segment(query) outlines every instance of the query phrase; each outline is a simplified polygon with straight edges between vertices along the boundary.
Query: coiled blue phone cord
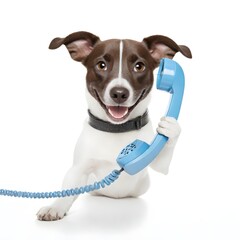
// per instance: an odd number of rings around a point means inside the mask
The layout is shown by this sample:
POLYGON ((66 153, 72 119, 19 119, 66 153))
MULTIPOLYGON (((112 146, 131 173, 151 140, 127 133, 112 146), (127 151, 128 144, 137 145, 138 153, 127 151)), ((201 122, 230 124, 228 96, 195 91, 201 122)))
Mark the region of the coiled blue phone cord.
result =
POLYGON ((103 188, 106 186, 108 186, 118 179, 119 176, 124 169, 123 168, 119 170, 113 170, 110 174, 100 181, 96 182, 93 184, 88 185, 81 187, 73 189, 69 189, 60 191, 48 192, 35 192, 17 191, 4 189, 0 189, 0 196, 5 196, 23 198, 37 199, 50 198, 58 198, 65 197, 74 196, 86 193, 103 188))

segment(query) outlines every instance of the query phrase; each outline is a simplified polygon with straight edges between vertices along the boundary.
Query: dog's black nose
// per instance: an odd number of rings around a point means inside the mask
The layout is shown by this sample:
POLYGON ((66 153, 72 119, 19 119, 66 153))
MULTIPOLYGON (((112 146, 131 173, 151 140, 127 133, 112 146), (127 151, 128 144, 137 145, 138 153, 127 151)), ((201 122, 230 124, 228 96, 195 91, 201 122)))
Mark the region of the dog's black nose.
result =
POLYGON ((111 89, 110 94, 110 95, 114 102, 118 103, 119 104, 123 103, 124 102, 128 99, 129 95, 129 90, 125 88, 121 87, 115 87, 111 89))

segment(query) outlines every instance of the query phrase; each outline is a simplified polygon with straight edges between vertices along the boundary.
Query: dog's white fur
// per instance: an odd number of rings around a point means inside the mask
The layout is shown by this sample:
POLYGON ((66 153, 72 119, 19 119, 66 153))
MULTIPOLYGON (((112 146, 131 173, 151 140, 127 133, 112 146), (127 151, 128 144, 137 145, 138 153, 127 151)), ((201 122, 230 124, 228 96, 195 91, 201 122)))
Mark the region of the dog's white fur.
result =
MULTIPOLYGON (((129 143, 136 139, 140 139, 149 143, 151 143, 155 133, 150 122, 140 130, 133 131, 122 133, 110 133, 97 130, 91 127, 86 121, 75 148, 73 165, 67 173, 64 179, 62 188, 66 189, 78 187, 98 181, 102 179, 114 169, 118 169, 116 158, 120 151, 129 143)), ((145 193, 149 186, 149 178, 147 168, 135 175, 131 176, 124 172, 121 174, 120 179, 110 186, 98 191, 93 192, 93 194, 106 196, 114 198, 132 197, 136 197, 145 193)), ((170 138, 155 161, 150 165, 153 169, 164 174, 168 174, 168 170, 172 157, 174 148, 180 133, 180 126, 174 118, 164 117, 159 123, 156 131, 170 138)), ((63 218, 77 197, 58 198, 51 206, 41 208, 37 214, 39 220, 57 220, 63 218)), ((86 95, 89 109, 91 110, 92 114, 104 120, 109 120, 104 110, 100 106, 96 99, 92 97, 87 90, 86 95)), ((143 114, 146 110, 150 100, 150 93, 146 98, 139 102, 139 104, 135 107, 131 113, 131 119, 143 114)), ((105 102, 112 101, 108 96, 110 87, 106 87, 105 102)), ((126 87, 126 80, 120 79, 112 80, 117 82, 122 81, 122 84, 126 87)), ((127 88, 133 93, 130 84, 127 88)), ((114 82, 110 82, 113 86, 114 82)))

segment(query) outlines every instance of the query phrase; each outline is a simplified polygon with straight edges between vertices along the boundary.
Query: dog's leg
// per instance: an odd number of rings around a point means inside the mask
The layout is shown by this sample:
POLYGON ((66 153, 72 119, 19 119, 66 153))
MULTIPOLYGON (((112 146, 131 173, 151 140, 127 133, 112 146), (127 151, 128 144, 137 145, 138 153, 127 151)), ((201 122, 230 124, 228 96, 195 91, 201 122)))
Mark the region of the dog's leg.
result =
POLYGON ((167 174, 169 169, 169 165, 170 165, 174 150, 176 144, 181 131, 180 125, 178 123, 176 119, 171 117, 163 117, 159 123, 158 125, 157 132, 169 138, 168 141, 160 153, 157 157, 151 164, 150 166, 155 170, 164 174, 167 174))
MULTIPOLYGON (((69 197, 66 197, 57 199, 49 206, 41 208, 38 212, 37 215, 38 220, 45 221, 50 221, 59 220, 63 218, 72 205, 73 203, 77 198, 77 196, 73 196, 69 197)), ((84 172, 82 166, 81 168, 77 165, 73 165, 73 166, 67 173, 64 179, 62 188, 65 189, 69 189, 79 187, 86 184, 87 180, 87 176, 82 173, 84 172)))

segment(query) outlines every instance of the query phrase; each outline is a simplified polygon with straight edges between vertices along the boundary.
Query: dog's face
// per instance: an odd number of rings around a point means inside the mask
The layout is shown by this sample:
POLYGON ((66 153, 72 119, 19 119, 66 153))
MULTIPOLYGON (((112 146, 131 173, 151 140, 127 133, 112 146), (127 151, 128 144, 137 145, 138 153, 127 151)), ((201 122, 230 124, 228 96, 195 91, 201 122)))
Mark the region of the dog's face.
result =
POLYGON ((130 40, 124 40, 114 39, 102 41, 96 36, 87 32, 78 32, 69 35, 65 38, 55 38, 50 45, 51 50, 57 48, 63 44, 66 46, 71 56, 74 60, 82 62, 87 69, 87 74, 86 78, 87 84, 87 96, 90 111, 97 117, 111 122, 117 124, 125 122, 133 118, 141 115, 146 111, 149 100, 149 93, 153 84, 153 71, 158 65, 162 57, 173 58, 176 52, 180 51, 185 56, 191 58, 191 53, 188 47, 182 45, 178 45, 172 40, 163 36, 157 35, 146 38, 141 42, 130 40))
MULTIPOLYGON (((155 64, 153 59, 146 48, 140 43, 129 40, 109 40, 98 43, 95 47, 84 63, 88 70, 86 80, 87 78, 87 87, 89 92, 98 102, 104 110, 109 121, 119 123, 121 123, 129 119, 132 111, 139 109, 140 111, 140 102, 146 98, 151 89, 153 82, 153 72, 155 64)), ((138 111, 137 111, 140 116, 142 114, 138 111)), ((141 111, 146 111, 146 108, 141 111)))

